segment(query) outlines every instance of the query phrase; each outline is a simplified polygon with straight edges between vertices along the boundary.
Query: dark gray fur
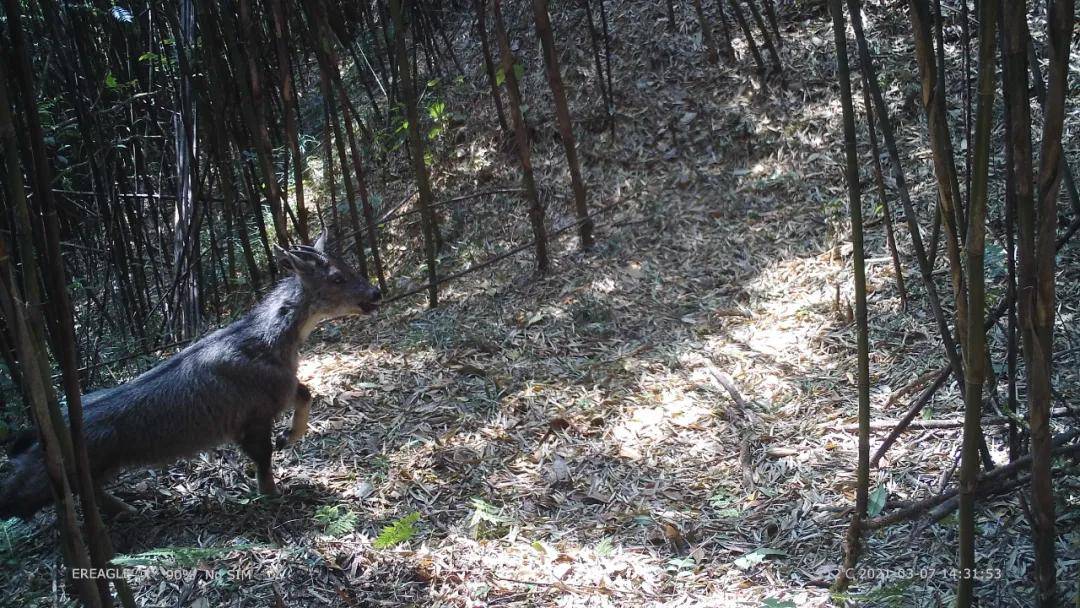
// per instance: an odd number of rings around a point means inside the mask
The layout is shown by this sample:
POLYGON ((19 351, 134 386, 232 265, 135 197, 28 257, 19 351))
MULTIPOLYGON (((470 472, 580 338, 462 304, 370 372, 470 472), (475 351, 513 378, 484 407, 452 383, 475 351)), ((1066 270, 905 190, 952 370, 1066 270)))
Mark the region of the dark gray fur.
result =
MULTIPOLYGON (((324 238, 315 246, 277 252, 278 265, 293 274, 280 282, 267 297, 242 318, 207 335, 164 362, 127 383, 83 396, 84 430, 93 477, 99 484, 125 469, 169 463, 234 441, 256 462, 261 492, 276 492, 270 462, 272 450, 271 435, 274 419, 291 406, 298 395, 309 395, 297 378, 298 350, 314 326, 323 319, 373 311, 381 294, 335 255, 326 253, 324 238)), ((11 456, 12 473, 0 483, 0 518, 14 516, 29 518, 52 500, 40 444, 35 440, 11 456)))

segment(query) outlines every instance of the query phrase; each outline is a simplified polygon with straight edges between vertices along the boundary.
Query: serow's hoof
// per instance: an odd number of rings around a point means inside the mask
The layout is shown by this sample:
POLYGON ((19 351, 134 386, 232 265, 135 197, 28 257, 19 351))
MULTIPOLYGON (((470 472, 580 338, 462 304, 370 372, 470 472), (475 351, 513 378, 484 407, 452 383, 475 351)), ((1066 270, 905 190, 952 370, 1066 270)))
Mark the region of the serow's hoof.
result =
POLYGON ((260 480, 258 485, 260 494, 270 497, 278 496, 279 494, 276 485, 272 479, 270 480, 260 480))
POLYGON ((275 451, 279 451, 289 446, 289 432, 281 432, 277 437, 275 441, 275 451))

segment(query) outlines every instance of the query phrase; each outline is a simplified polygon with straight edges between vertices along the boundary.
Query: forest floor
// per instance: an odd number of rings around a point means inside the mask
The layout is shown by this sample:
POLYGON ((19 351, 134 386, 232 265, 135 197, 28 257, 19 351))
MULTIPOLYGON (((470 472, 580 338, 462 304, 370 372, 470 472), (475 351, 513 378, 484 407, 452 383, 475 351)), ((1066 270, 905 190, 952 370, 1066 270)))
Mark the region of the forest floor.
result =
MULTIPOLYGON (((198 561, 196 577, 174 582, 150 575, 134 586, 146 606, 821 606, 830 604, 854 490, 855 434, 841 427, 855 421, 853 296, 832 31, 824 14, 783 14, 785 82, 754 83, 743 46, 739 70, 708 64, 689 5, 669 32, 660 3, 610 2, 617 119, 613 140, 597 98, 587 37, 562 47, 591 202, 615 205, 600 221, 595 250, 580 254, 572 234, 554 245, 554 269, 546 278, 533 278, 530 253, 448 284, 439 309, 426 310, 420 295, 370 318, 329 324, 314 334, 300 372, 315 394, 310 435, 274 458, 282 497, 256 497, 245 457, 226 447, 176 466, 125 475, 115 491, 140 511, 111 527, 118 551, 129 555, 167 546, 198 561), (419 519, 396 547, 375 548, 380 529, 415 512, 419 519), (727 378, 746 404, 739 406, 717 378, 727 378)), ((875 418, 897 418, 906 407, 905 389, 943 363, 912 267, 907 268, 913 301, 905 312, 897 296, 879 208, 869 210, 871 365, 875 418)), ((858 577, 849 597, 855 605, 937 606, 947 602, 954 586, 955 522, 903 523, 870 534, 861 565, 881 570, 858 577)), ((518 185, 513 160, 505 154, 485 90, 469 86, 469 98, 447 100, 463 119, 434 183, 442 195, 518 185)), ((1026 606, 1031 602, 1029 530, 1015 496, 985 501, 979 512, 979 558, 992 575, 977 588, 986 606, 1026 606)), ((909 432, 872 474, 873 487, 886 487, 891 505, 929 496, 955 465, 960 429, 909 432)), ((447 267, 485 256, 479 249, 523 235, 527 223, 520 201, 497 197, 449 214, 447 267)), ((48 605, 58 563, 51 534, 42 530, 16 540, 27 576, 5 580, 2 594, 23 605, 48 605)), ((550 119, 541 114, 535 129, 534 161, 554 226, 571 220, 564 159, 550 119)), ((1059 555, 1064 586, 1074 594, 1080 556, 1074 478, 1062 480, 1059 555)), ((961 404, 948 386, 931 403, 933 418, 956 418, 961 404)), ((915 111, 899 115, 904 146, 922 136, 915 111)), ((543 75, 533 53, 525 86, 542 99, 543 75)), ((906 67, 911 53, 881 38, 879 51, 906 67)), ((916 81, 889 89, 890 99, 902 109, 916 81)), ((925 171, 915 176, 917 197, 930 198, 925 171)), ((568 9, 555 23, 557 35, 579 11, 568 9)), ((1001 436, 993 435, 992 452, 1002 462, 1001 436)), ((1066 316, 1076 309, 1075 294, 1062 301, 1066 316)), ((476 71, 475 54, 466 48, 467 69, 476 71)), ((928 152, 910 151, 929 170, 928 152)))

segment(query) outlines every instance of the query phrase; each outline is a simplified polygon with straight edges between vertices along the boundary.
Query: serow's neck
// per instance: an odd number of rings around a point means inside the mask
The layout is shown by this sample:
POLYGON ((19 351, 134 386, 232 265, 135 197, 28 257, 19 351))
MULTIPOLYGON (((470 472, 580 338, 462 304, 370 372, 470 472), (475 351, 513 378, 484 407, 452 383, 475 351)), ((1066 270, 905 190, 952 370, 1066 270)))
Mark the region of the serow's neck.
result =
POLYGON ((301 281, 295 277, 288 277, 280 282, 253 311, 253 318, 260 336, 270 347, 284 357, 295 358, 300 347, 318 323, 326 317, 317 310, 301 281))

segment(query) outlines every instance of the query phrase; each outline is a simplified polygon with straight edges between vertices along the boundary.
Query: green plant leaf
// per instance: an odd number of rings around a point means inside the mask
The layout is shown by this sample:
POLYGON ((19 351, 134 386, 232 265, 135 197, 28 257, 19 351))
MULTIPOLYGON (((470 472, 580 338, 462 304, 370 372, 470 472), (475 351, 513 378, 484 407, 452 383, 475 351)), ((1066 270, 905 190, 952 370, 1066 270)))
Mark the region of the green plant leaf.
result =
POLYGON ((435 120, 438 120, 445 116, 446 112, 446 104, 442 101, 434 101, 428 108, 428 113, 431 118, 435 120))
POLYGON ((420 516, 419 512, 413 512, 395 521, 391 524, 383 528, 378 536, 373 543, 373 546, 378 549, 387 549, 407 541, 414 537, 417 532, 415 525, 419 520, 420 516))
POLYGON ((869 494, 868 515, 870 517, 875 517, 881 513, 885 506, 888 493, 887 488, 883 485, 879 485, 869 494))
POLYGON ((122 23, 131 23, 134 19, 132 12, 126 8, 114 4, 110 11, 114 19, 122 23))
POLYGON ((684 558, 674 558, 668 561, 668 565, 667 570, 671 572, 677 572, 682 570, 693 569, 696 563, 693 557, 686 557, 684 558))
POLYGON ((249 551, 253 549, 265 547, 265 545, 245 544, 239 544, 225 547, 166 547, 158 548, 132 555, 118 555, 112 558, 111 563, 120 566, 152 566, 166 564, 170 564, 180 567, 192 567, 205 560, 238 551, 249 551))
POLYGON ((999 244, 993 241, 986 241, 984 251, 984 265, 987 281, 998 281, 1002 279, 1007 275, 1006 252, 999 244))
POLYGON ((358 514, 344 505, 339 505, 335 506, 324 506, 317 509, 314 515, 314 520, 323 526, 324 531, 330 536, 339 537, 350 533, 355 529, 359 519, 358 514))
POLYGON ((497 524, 505 524, 510 523, 514 520, 500 514, 500 509, 490 504, 479 498, 475 498, 472 500, 474 507, 474 511, 470 521, 470 526, 475 527, 482 523, 497 524))
POLYGON ((741 570, 749 570, 751 567, 760 563, 770 556, 787 556, 787 553, 781 550, 773 549, 765 547, 761 547, 734 560, 733 564, 741 570))

